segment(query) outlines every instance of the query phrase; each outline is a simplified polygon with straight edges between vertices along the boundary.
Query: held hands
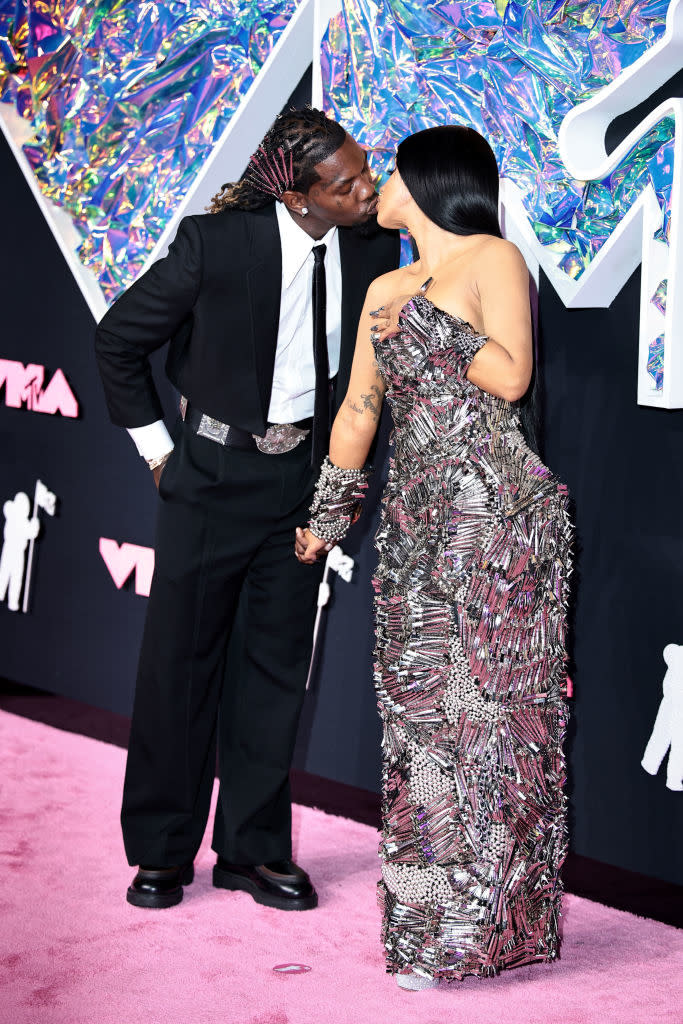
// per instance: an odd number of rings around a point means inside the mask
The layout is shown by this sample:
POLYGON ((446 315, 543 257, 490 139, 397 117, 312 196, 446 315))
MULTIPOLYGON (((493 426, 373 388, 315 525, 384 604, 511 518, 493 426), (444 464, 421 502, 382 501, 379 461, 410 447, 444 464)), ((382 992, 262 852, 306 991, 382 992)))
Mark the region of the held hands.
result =
POLYGON ((321 558, 325 557, 334 545, 323 540, 317 537, 307 528, 303 528, 296 528, 295 552, 297 559, 304 564, 314 564, 321 558))
POLYGON ((296 529, 295 554, 298 560, 304 564, 312 564, 325 555, 345 536, 348 529, 357 518, 360 503, 367 489, 370 470, 358 467, 344 468, 336 465, 325 455, 316 485, 310 511, 309 527, 296 529))

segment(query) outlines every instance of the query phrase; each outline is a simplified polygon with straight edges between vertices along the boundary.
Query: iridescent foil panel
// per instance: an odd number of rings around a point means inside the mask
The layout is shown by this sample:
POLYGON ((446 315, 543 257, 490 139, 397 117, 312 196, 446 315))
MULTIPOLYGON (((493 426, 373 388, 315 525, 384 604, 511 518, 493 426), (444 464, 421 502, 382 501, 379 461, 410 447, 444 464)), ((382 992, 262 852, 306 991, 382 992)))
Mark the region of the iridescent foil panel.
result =
POLYGON ((652 185, 664 213, 658 237, 668 241, 673 170, 673 118, 667 117, 641 138, 608 179, 590 182, 572 180, 559 157, 558 134, 562 120, 573 107, 602 89, 657 41, 664 31, 668 3, 661 0, 607 0, 588 4, 561 0, 436 1, 426 5, 422 0, 343 0, 343 11, 331 22, 321 50, 326 105, 364 145, 374 149, 374 169, 383 174, 390 166, 397 143, 410 133, 436 124, 465 123, 482 132, 494 148, 502 175, 511 179, 521 191, 531 225, 541 243, 553 249, 564 273, 577 280, 646 185, 652 185))
POLYGON ((667 289, 668 281, 667 279, 663 279, 658 286, 650 301, 661 314, 665 315, 666 311, 667 289))
POLYGON ((96 276, 108 301, 113 300, 134 278, 221 135, 297 7, 297 0, 172 0, 164 3, 100 0, 88 4, 70 0, 6 0, 0 3, 0 100, 11 105, 31 125, 32 137, 23 148, 44 195, 69 214, 81 237, 78 257, 96 276))
POLYGON ((649 344, 648 351, 647 372, 653 378, 656 390, 661 390, 663 386, 663 375, 664 345, 665 341, 664 334, 661 334, 649 344))

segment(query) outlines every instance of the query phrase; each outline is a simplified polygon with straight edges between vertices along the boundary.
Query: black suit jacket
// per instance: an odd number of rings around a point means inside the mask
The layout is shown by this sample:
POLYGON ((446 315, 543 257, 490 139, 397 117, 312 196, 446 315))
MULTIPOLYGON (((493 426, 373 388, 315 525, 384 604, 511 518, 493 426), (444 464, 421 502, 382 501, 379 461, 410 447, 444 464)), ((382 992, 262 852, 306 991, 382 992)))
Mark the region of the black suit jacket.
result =
MULTIPOLYGON (((143 426, 163 417, 162 408, 151 374, 148 355, 171 340, 165 369, 172 383, 197 408, 218 420, 260 435, 265 434, 272 383, 279 322, 282 256, 274 203, 256 212, 231 211, 183 218, 167 256, 157 262, 116 301, 96 328, 96 352, 110 415, 115 424, 126 427, 143 426)), ((364 239, 351 229, 339 228, 342 281, 341 346, 335 406, 344 398, 348 384, 359 318, 367 288, 373 279, 399 265, 399 238, 395 232, 380 231, 375 238, 364 239)))

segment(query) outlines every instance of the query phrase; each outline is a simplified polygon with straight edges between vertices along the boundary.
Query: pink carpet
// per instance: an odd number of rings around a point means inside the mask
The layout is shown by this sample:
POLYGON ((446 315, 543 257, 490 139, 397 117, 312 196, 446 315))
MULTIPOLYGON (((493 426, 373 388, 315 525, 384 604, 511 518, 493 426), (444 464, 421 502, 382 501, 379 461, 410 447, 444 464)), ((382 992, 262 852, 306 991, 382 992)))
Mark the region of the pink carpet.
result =
POLYGON ((404 994, 384 972, 375 891, 378 867, 373 829, 307 808, 295 808, 296 857, 312 874, 321 896, 318 911, 286 914, 258 906, 246 895, 215 891, 210 881, 213 856, 206 841, 197 860, 197 877, 179 908, 156 912, 134 909, 122 898, 132 873, 124 861, 117 818, 125 755, 120 749, 0 712, 0 862, 2 877, 0 948, 0 1020, 5 1024, 338 1024, 581 1024, 588 1022, 636 1024, 682 1021, 683 932, 571 896, 566 899, 563 956, 560 963, 520 969, 491 980, 470 979, 442 990, 404 994), (273 965, 289 962, 308 963, 311 973, 285 977, 272 972, 273 965))

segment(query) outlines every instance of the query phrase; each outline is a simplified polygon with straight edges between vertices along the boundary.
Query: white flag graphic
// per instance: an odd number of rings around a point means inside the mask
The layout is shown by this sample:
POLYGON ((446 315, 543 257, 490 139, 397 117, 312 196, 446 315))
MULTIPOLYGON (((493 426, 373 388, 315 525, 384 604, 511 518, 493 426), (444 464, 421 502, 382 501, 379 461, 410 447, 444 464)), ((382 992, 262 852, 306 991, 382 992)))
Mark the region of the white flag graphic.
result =
POLYGON ((51 516, 55 516, 56 504, 56 495, 52 492, 39 480, 36 482, 35 505, 45 511, 51 516))
MULTIPOLYGON (((45 484, 41 481, 37 479, 34 494, 33 517, 35 519, 39 508, 44 510, 49 516, 55 516, 57 496, 49 490, 45 484)), ((35 535, 31 540, 28 555, 24 591, 24 597, 22 610, 25 614, 28 611, 34 548, 35 542, 35 535)))

